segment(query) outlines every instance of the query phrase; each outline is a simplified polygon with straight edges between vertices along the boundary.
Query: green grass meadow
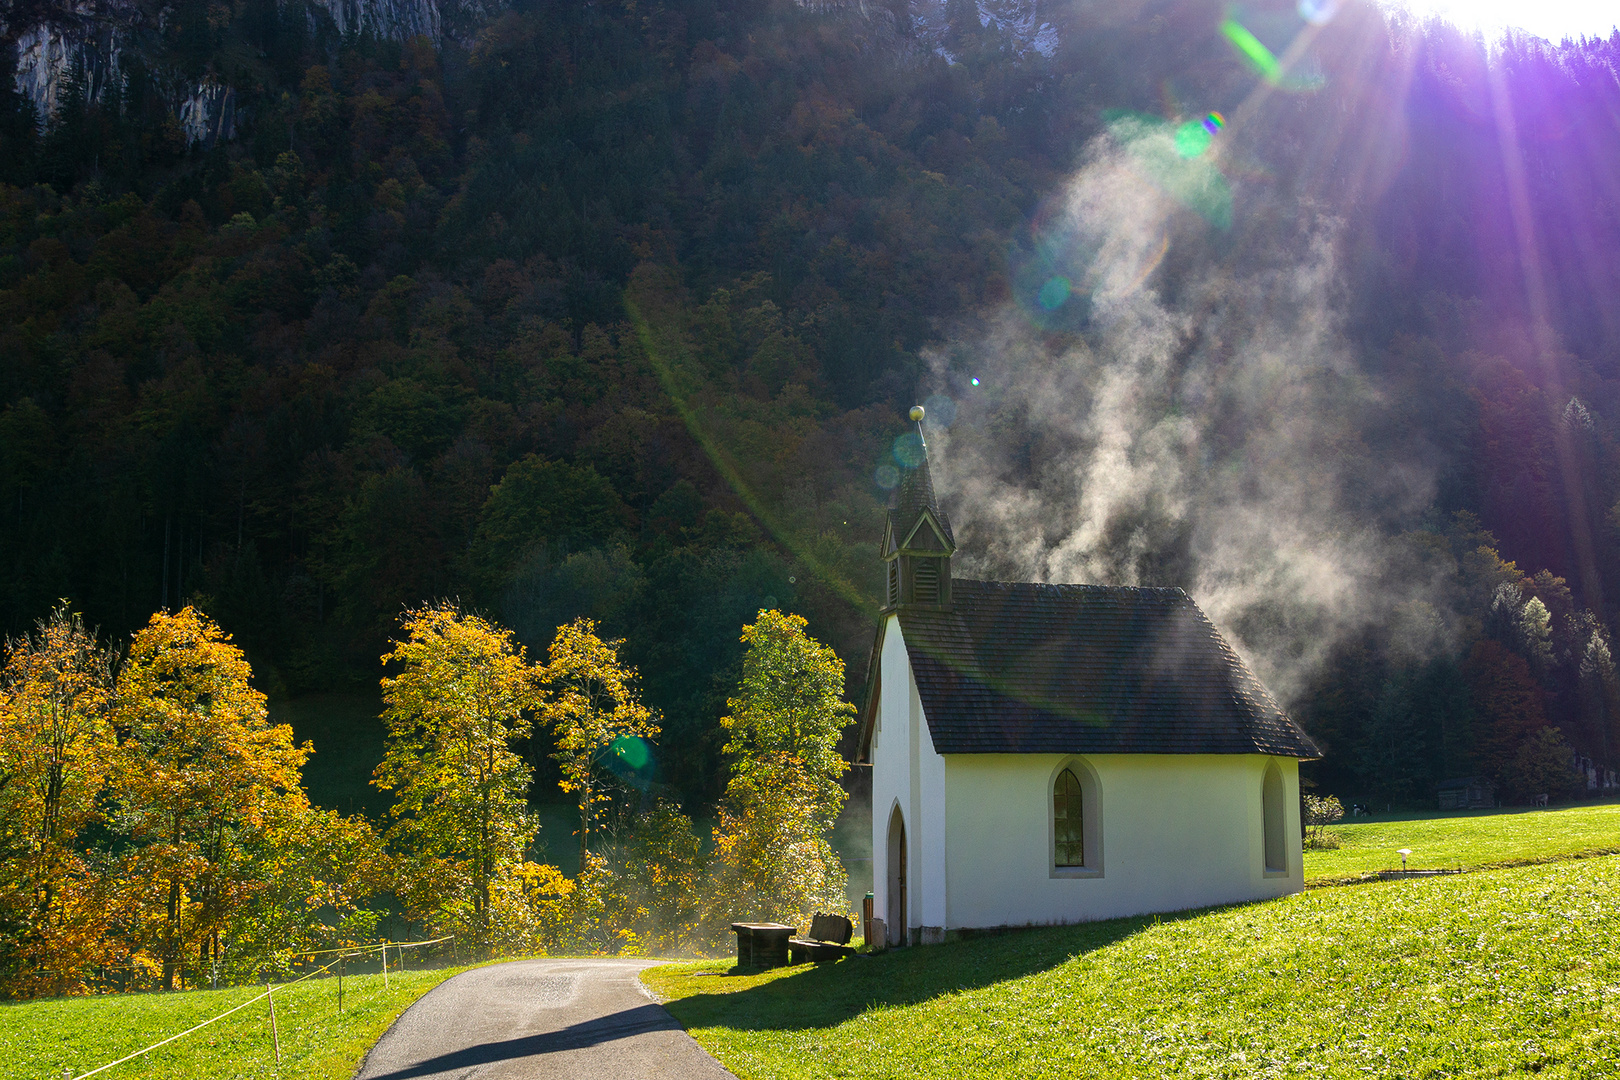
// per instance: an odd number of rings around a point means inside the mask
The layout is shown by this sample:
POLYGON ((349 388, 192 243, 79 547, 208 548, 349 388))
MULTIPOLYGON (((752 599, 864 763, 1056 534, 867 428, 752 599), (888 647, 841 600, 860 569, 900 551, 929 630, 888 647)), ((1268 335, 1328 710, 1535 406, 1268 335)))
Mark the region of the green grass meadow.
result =
POLYGON ((1319 883, 1350 879, 1378 871, 1401 868, 1400 848, 1411 848, 1410 869, 1456 869, 1522 864, 1581 855, 1620 853, 1620 804, 1608 803, 1555 809, 1462 811, 1446 816, 1376 818, 1366 821, 1344 821, 1328 829, 1342 841, 1339 850, 1306 851, 1304 865, 1307 882, 1319 883))
MULTIPOLYGON (((401 1012, 430 989, 462 968, 390 973, 387 989, 380 974, 344 977, 344 1012, 338 1014, 336 980, 319 978, 277 989, 273 994, 282 1060, 276 1065, 267 1004, 263 1000, 164 1047, 97 1075, 112 1080, 233 1080, 237 1078, 305 1078, 345 1080, 353 1075, 364 1055, 401 1012)), ((263 993, 261 986, 230 989, 55 999, 0 1005, 0 1080, 61 1080, 65 1066, 75 1077, 150 1045, 263 993)))
POLYGON ((698 1040, 743 1080, 813 1077, 1327 1077, 1617 1077, 1620 1069, 1620 857, 1601 857, 1461 875, 1308 891, 1278 900, 1158 918, 1138 918, 1043 929, 733 977, 722 962, 652 968, 642 977, 698 1040))

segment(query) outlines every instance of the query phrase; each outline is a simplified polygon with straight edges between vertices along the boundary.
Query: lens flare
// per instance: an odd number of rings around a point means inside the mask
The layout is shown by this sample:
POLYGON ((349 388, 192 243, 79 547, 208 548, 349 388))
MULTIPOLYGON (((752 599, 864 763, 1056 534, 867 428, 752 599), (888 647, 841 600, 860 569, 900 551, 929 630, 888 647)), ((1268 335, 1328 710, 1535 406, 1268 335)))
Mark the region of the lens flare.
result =
POLYGON ((1230 18, 1222 22, 1219 28, 1222 34, 1234 48, 1263 79, 1274 85, 1279 83, 1283 73, 1280 61, 1255 35, 1240 23, 1230 18))
POLYGON ((898 469, 893 464, 884 463, 877 467, 874 474, 874 481, 877 486, 885 490, 891 490, 898 484, 900 476, 898 469))
POLYGON ((1047 311, 1054 311, 1067 301, 1072 291, 1072 282, 1066 277, 1058 275, 1047 280, 1040 290, 1038 296, 1038 301, 1043 309, 1047 311))
MULTIPOLYGON (((1228 18, 1219 25, 1220 32, 1248 66, 1270 86, 1288 92, 1312 92, 1322 88, 1326 81, 1315 59, 1295 51, 1309 39, 1297 36, 1283 58, 1279 58, 1249 29, 1234 19, 1228 18)), ((1331 9, 1325 18, 1333 17, 1331 9)), ((1312 9, 1323 6, 1318 3, 1312 9)))
POLYGON ((788 525, 754 490, 746 479, 730 449, 707 424, 702 413, 690 402, 694 392, 702 385, 702 376, 694 369, 678 335, 670 330, 679 321, 658 301, 655 293, 640 297, 632 291, 625 294, 624 304, 642 350, 684 426, 740 499, 775 538, 855 610, 875 617, 877 612, 868 596, 836 567, 826 562, 802 533, 788 525), (644 310, 642 300, 652 300, 650 310, 644 310))
POLYGON ((1135 169, 1168 195, 1221 229, 1229 228, 1232 221, 1232 193, 1225 176, 1202 154, 1213 137, 1202 121, 1194 121, 1175 127, 1163 119, 1148 115, 1119 111, 1103 114, 1111 135, 1131 156, 1135 169))
POLYGON ((1196 121, 1190 121, 1179 126, 1175 131, 1174 140, 1175 150, 1181 158, 1188 159, 1200 156, 1208 149, 1213 140, 1213 135, 1204 125, 1196 121))
POLYGON ((1214 137, 1225 125, 1224 117, 1219 112, 1211 112, 1201 121, 1190 121, 1179 126, 1175 131, 1174 140, 1176 151, 1183 158, 1193 158, 1201 155, 1211 146, 1214 137))
POLYGON ((651 758, 651 750, 646 740, 635 736, 620 736, 611 743, 611 751, 617 758, 632 769, 638 771, 646 767, 651 758))
POLYGON ((915 430, 903 434, 896 438, 893 445, 893 457, 901 467, 914 468, 921 464, 925 457, 925 452, 921 436, 915 430))
POLYGON ((936 426, 947 427, 955 420, 957 413, 957 405, 953 399, 943 394, 933 394, 923 403, 928 424, 936 426))
POLYGON ((976 387, 980 385, 980 381, 979 378, 975 377, 971 379, 971 385, 976 387))

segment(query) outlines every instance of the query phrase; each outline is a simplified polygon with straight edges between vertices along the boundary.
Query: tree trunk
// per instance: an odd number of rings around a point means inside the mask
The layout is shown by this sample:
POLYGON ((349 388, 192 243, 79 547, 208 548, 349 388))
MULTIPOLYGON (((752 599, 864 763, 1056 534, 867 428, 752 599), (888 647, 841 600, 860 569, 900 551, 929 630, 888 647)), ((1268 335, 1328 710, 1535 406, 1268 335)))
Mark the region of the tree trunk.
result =
POLYGON ((166 990, 175 990, 176 962, 178 950, 178 921, 180 888, 178 879, 171 877, 167 911, 167 923, 163 948, 162 988, 166 990))
POLYGON ((586 866, 586 859, 588 851, 588 839, 593 800, 591 785, 588 780, 581 786, 581 820, 579 866, 579 872, 583 873, 586 866))

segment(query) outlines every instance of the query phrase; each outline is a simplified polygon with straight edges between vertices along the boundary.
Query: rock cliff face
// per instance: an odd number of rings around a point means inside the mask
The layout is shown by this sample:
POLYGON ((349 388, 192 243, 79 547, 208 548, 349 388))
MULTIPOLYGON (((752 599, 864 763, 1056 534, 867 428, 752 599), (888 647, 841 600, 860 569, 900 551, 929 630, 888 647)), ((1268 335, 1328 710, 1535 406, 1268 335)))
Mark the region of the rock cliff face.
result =
MULTIPOLYGON (((900 49, 921 47, 954 63, 957 59, 946 44, 950 20, 945 0, 796 0, 801 6, 817 12, 840 12, 862 27, 865 39, 900 49)), ((975 0, 973 9, 982 27, 997 29, 1020 55, 1036 53, 1049 58, 1056 54, 1060 33, 1047 14, 1053 0, 975 0)))
MULTIPOLYGON (((89 100, 104 103, 116 101, 125 84, 125 58, 140 47, 141 31, 160 29, 172 12, 168 4, 139 0, 70 0, 66 3, 35 4, 27 11, 12 9, 9 27, 6 16, 0 14, 0 50, 9 42, 15 58, 14 79, 16 91, 31 102, 42 125, 48 126, 68 95, 79 87, 89 100)), ((449 4, 459 26, 478 22, 481 16, 503 6, 498 0, 284 0, 283 9, 303 7, 314 31, 325 25, 341 35, 365 35, 401 41, 422 35, 439 42, 445 32, 440 5, 449 4)), ((146 64, 167 86, 164 96, 189 141, 206 145, 235 136, 237 114, 235 89, 211 73, 198 82, 175 76, 165 79, 161 67, 146 64)))
POLYGON ((65 94, 77 76, 87 97, 98 102, 122 87, 123 77, 119 62, 124 43, 140 13, 132 1, 120 0, 104 3, 82 0, 70 7, 40 13, 46 17, 18 29, 15 38, 15 90, 30 100, 42 121, 55 114, 65 94))
MULTIPOLYGON (((1019 53, 1034 52, 1050 58, 1058 46, 1058 30, 1047 20, 1045 0, 976 0, 976 9, 981 26, 992 27, 1005 34, 1019 53)), ((910 9, 914 31, 918 39, 933 46, 935 51, 948 59, 954 59, 943 43, 948 23, 945 0, 911 0, 910 9)))
POLYGON ((208 79, 196 86, 192 94, 179 104, 177 111, 180 124, 188 143, 212 146, 216 141, 233 139, 236 132, 235 90, 228 85, 215 79, 208 79))
POLYGON ((316 0, 313 6, 325 10, 341 34, 368 34, 381 39, 404 40, 418 36, 425 36, 436 41, 441 37, 441 20, 437 0, 316 0))

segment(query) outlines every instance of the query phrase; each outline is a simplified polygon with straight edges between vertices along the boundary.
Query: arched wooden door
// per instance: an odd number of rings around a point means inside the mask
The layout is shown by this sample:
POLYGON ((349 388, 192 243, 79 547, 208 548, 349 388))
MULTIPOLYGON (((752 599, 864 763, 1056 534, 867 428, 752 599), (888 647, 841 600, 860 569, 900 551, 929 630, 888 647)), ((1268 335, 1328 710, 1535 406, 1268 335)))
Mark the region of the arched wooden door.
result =
POLYGON ((888 872, 886 924, 888 944, 892 946, 904 945, 907 941, 907 847, 904 822, 898 805, 892 813, 888 836, 886 867, 888 872))

